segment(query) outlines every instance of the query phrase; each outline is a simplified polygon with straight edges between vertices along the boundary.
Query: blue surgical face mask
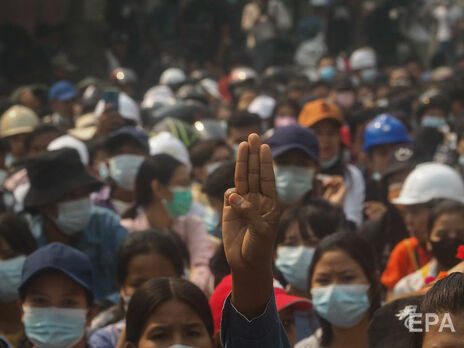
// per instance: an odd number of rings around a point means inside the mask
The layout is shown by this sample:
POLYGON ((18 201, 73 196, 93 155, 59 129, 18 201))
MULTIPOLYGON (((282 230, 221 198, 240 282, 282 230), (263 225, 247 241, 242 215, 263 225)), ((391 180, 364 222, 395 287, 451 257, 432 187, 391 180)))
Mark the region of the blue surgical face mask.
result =
POLYGON ((23 265, 25 260, 25 256, 19 256, 14 258, 6 260, 0 260, 0 302, 11 302, 18 299, 18 292, 17 290, 21 282, 21 277, 23 265))
POLYGON ((24 323, 26 336, 33 344, 39 348, 67 348, 72 347, 80 341, 84 336, 87 314, 87 310, 83 309, 75 309, 48 307, 23 307, 24 313, 24 323))
POLYGON ((203 218, 203 222, 209 234, 210 233, 211 234, 216 231, 219 223, 219 215, 216 210, 211 209, 207 209, 205 214, 203 218))
POLYGON ((91 216, 91 202, 89 197, 87 197, 82 199, 70 201, 63 202, 58 204, 58 217, 55 222, 60 229, 63 233, 69 236, 73 235, 81 231, 86 228, 90 220, 91 216))
POLYGON ((277 255, 276 266, 283 275, 286 281, 297 289, 306 291, 308 288, 308 272, 315 250, 316 249, 302 246, 297 247, 285 246, 280 246, 277 250, 277 255))
POLYGON ((133 191, 135 187, 135 182, 138 171, 143 162, 146 157, 139 155, 128 154, 124 154, 113 157, 109 161, 109 174, 111 178, 115 181, 117 185, 124 189, 129 191, 133 191))
POLYGON ((362 70, 360 74, 363 81, 367 83, 374 83, 377 77, 377 69, 375 68, 370 68, 368 69, 362 70))
POLYGON ((190 187, 175 187, 171 189, 173 196, 173 200, 169 202, 165 202, 165 205, 169 213, 172 217, 177 217, 185 215, 189 212, 193 199, 192 193, 190 187))
POLYGON ((362 319, 370 307, 370 304, 367 292, 370 286, 364 284, 342 285, 333 285, 315 288, 311 290, 313 305, 316 313, 336 327, 345 328, 350 328, 358 324, 362 319))
POLYGON ((331 81, 335 76, 337 72, 336 68, 333 66, 326 66, 319 71, 320 77, 323 81, 331 81))
POLYGON ((280 200, 286 204, 292 204, 296 202, 300 199, 307 193, 312 190, 315 172, 312 168, 293 166, 280 166, 276 165, 274 168, 275 173, 276 187, 280 200))
POLYGON ((447 123, 445 119, 442 117, 430 115, 424 115, 421 121, 421 126, 425 127, 429 127, 438 129, 440 128, 447 127, 447 123))

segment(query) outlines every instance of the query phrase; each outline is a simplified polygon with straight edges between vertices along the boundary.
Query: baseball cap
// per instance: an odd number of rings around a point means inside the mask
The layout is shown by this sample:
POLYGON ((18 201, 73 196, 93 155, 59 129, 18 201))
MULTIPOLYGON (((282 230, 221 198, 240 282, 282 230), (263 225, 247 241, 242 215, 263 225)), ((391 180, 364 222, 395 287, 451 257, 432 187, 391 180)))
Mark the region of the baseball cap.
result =
POLYGON ((297 149, 303 151, 310 157, 317 162, 319 162, 319 143, 313 131, 299 125, 288 125, 290 126, 280 127, 276 129, 266 142, 271 148, 273 158, 275 158, 290 150, 297 149))
POLYGON ((328 102, 323 99, 320 99, 313 101, 306 104, 300 114, 298 119, 298 123, 302 126, 307 127, 311 127, 315 124, 323 120, 330 119, 336 121, 341 126, 343 123, 343 119, 341 111, 335 104, 328 102))
POLYGON ((142 148, 149 154, 149 150, 148 135, 144 131, 135 127, 125 126, 109 134, 105 142, 105 148, 116 148, 121 141, 126 138, 130 138, 137 142, 140 146, 142 148))
MULTIPOLYGON (((232 275, 227 275, 222 279, 213 292, 210 298, 210 307, 213 315, 214 325, 214 332, 217 332, 220 328, 223 306, 232 289, 232 275)), ((274 281, 274 290, 276 305, 278 311, 291 307, 297 311, 306 312, 310 311, 312 308, 312 304, 310 300, 304 298, 288 295, 282 287, 277 281, 274 281)))
POLYGON ((22 272, 21 282, 19 288, 20 297, 24 297, 26 287, 29 281, 43 272, 48 271, 58 271, 63 273, 82 286, 93 296, 93 269, 89 257, 85 254, 71 247, 64 244, 55 242, 48 245, 37 250, 28 256, 25 261, 22 272))
POLYGON ((66 101, 71 99, 77 97, 77 92, 74 86, 68 81, 61 81, 52 85, 49 91, 49 100, 54 101, 58 100, 59 101, 66 101))

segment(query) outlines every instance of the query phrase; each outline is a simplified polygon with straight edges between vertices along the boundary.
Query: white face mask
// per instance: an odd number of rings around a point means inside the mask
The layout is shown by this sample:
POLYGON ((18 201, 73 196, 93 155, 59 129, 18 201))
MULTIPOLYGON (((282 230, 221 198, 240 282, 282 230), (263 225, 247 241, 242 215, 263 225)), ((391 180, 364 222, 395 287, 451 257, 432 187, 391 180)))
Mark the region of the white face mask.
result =
POLYGON ((58 204, 58 216, 55 222, 60 229, 63 233, 69 236, 73 235, 85 229, 89 223, 91 216, 91 205, 90 196, 82 199, 70 201, 63 202, 58 204))
POLYGON ((135 187, 135 182, 138 171, 140 167, 145 159, 145 157, 141 155, 125 154, 113 157, 109 161, 109 174, 112 179, 122 188, 129 191, 133 191, 135 187))

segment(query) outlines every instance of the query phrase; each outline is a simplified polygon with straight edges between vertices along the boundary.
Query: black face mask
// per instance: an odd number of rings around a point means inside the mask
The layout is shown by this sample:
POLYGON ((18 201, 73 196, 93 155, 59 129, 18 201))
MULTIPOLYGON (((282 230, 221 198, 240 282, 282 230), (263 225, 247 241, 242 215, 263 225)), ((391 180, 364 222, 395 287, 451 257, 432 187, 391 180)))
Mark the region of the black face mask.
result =
POLYGON ((432 246, 432 252, 441 266, 448 268, 452 268, 462 260, 456 258, 457 251, 459 246, 464 244, 464 240, 455 238, 444 238, 437 242, 431 242, 432 246))

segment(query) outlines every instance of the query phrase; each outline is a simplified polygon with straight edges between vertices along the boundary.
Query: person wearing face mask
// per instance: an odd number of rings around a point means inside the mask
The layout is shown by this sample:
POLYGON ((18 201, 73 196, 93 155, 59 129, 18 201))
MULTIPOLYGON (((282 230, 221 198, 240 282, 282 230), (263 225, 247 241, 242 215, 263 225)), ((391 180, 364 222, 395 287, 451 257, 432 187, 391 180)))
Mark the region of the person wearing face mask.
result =
POLYGON ((389 114, 380 114, 368 123, 364 131, 364 138, 363 151, 366 155, 365 164, 366 168, 364 173, 366 185, 366 192, 365 199, 367 202, 372 201, 382 201, 384 196, 382 190, 381 180, 387 169, 388 163, 396 145, 411 143, 409 136, 405 127, 401 121, 389 114))
POLYGON ((223 163, 215 170, 208 177, 202 188, 202 192, 207 196, 209 201, 211 210, 204 216, 203 221, 205 226, 210 234, 222 240, 222 229, 221 224, 223 209, 223 194, 228 188, 232 187, 234 182, 235 162, 233 161, 227 161, 223 163))
POLYGON ((213 339, 214 324, 207 298, 198 287, 183 278, 160 278, 147 281, 139 288, 135 292, 129 304, 126 319, 126 330, 120 347, 129 348, 212 348, 217 346, 213 339))
POLYGON ((342 111, 345 117, 345 118, 349 118, 354 109, 357 105, 357 97, 356 90, 353 84, 348 76, 344 75, 340 75, 335 81, 331 92, 329 97, 331 101, 339 107, 342 111))
POLYGON ((298 122, 302 126, 311 128, 314 132, 318 140, 320 149, 320 158, 322 169, 321 174, 327 176, 338 176, 342 178, 346 184, 347 190, 343 204, 344 209, 347 219, 358 226, 362 223, 363 204, 365 192, 364 180, 360 171, 354 166, 347 163, 344 154, 344 146, 341 140, 341 128, 344 122, 341 111, 336 105, 321 99, 306 104, 300 114, 298 122))
POLYGON ((106 181, 110 185, 104 187, 97 193, 92 195, 92 201, 94 205, 104 207, 115 211, 118 215, 123 216, 131 207, 134 201, 135 179, 140 166, 149 152, 148 136, 141 130, 128 126, 119 129, 108 136, 104 143, 104 148, 108 158, 106 162, 99 165, 99 170, 100 178, 106 181))
POLYGON ((103 185, 100 181, 88 174, 76 150, 67 148, 61 150, 49 151, 42 155, 30 159, 26 165, 27 173, 30 180, 30 187, 25 197, 24 207, 31 231, 37 242, 38 246, 43 246, 51 242, 61 242, 70 245, 83 252, 89 257, 96 274, 95 289, 95 296, 98 301, 106 299, 113 301, 117 298, 116 287, 114 283, 114 272, 111 266, 115 262, 117 249, 128 233, 121 225, 119 217, 108 209, 91 206, 90 193, 99 189, 103 185))
POLYGON ((291 125, 289 126, 277 128, 272 136, 266 141, 272 152, 278 197, 284 208, 295 207, 302 204, 305 196, 314 190, 315 177, 319 168, 319 145, 316 137, 312 131, 298 125, 291 125))
POLYGON ((449 126, 450 120, 447 118, 450 111, 450 99, 446 92, 436 88, 432 88, 423 93, 418 100, 416 114, 418 123, 423 127, 429 127, 437 129, 443 132, 449 131, 449 126))
POLYGON ((282 275, 284 279, 281 284, 287 284, 286 288, 289 294, 308 297, 308 270, 314 254, 315 249, 321 240, 326 236, 334 233, 346 223, 343 211, 339 208, 322 199, 313 199, 303 206, 286 211, 282 216, 279 226, 279 231, 277 237, 277 256, 275 264, 277 269, 282 275))
POLYGON ((213 139, 211 140, 207 140, 197 143, 190 151, 190 157, 192 164, 192 170, 195 182, 192 185, 193 197, 195 201, 209 207, 210 203, 205 195, 201 191, 204 184, 210 175, 224 162, 232 158, 233 152, 224 140, 220 139, 213 139))
POLYGON ((91 329, 96 331, 90 336, 89 343, 92 347, 107 348, 116 347, 125 325, 125 314, 131 298, 135 291, 146 281, 163 277, 181 277, 184 273, 184 260, 177 242, 182 242, 174 240, 173 236, 159 230, 153 229, 130 234, 123 243, 118 253, 117 264, 116 262, 119 289, 121 299, 119 304, 113 306, 98 315, 92 322, 91 329))
POLYGON ((450 200, 444 200, 435 206, 432 210, 429 221, 428 238, 427 246, 433 256, 432 260, 423 267, 415 272, 401 279, 395 286, 393 290, 393 295, 397 296, 416 291, 425 286, 427 282, 438 277, 439 273, 447 271, 462 261, 456 257, 459 246, 464 245, 464 206, 462 203, 450 200))
MULTIPOLYGON (((310 296, 308 288, 308 272, 314 253, 316 247, 323 238, 328 235, 334 233, 346 224, 345 218, 342 209, 333 205, 322 199, 313 199, 302 207, 289 210, 283 214, 279 225, 279 229, 277 237, 277 257, 275 262, 276 270, 276 277, 282 284, 286 285, 286 291, 291 295, 306 297, 310 296)), ((311 335, 319 326, 314 315, 299 311, 294 312, 297 337, 297 342, 311 335)))
POLYGON ((286 126, 297 123, 298 116, 300 112, 301 108, 299 104, 294 100, 289 98, 285 98, 277 102, 274 108, 274 110, 270 118, 269 123, 270 127, 275 128, 286 126))
POLYGON ((1 115, 0 122, 0 137, 4 138, 9 143, 9 152, 6 157, 2 167, 13 168, 15 167, 15 162, 22 161, 27 157, 26 139, 39 124, 40 121, 37 115, 33 110, 21 105, 14 105, 7 110, 1 115))
POLYGON ((337 74, 336 62, 334 58, 331 56, 325 56, 320 59, 320 60, 318 64, 318 70, 319 78, 324 81, 329 82, 333 81, 337 74))
POLYGON ((88 257, 77 250, 61 243, 53 243, 39 249, 27 257, 24 263, 19 292, 23 313, 23 318, 26 340, 18 346, 21 347, 50 348, 54 347, 67 348, 82 348, 89 347, 86 343, 85 329, 90 323, 95 313, 93 305, 95 297, 93 292, 94 278, 93 267, 88 257))
POLYGON ((193 199, 191 189, 191 180, 189 172, 186 166, 168 154, 158 154, 146 159, 142 164, 136 179, 135 196, 136 208, 133 213, 133 218, 127 218, 122 221, 122 225, 126 227, 130 232, 145 230, 151 228, 168 229, 179 236, 187 246, 190 256, 190 279, 207 293, 209 292, 209 281, 211 274, 208 266, 209 260, 214 252, 212 242, 201 219, 197 216, 188 215, 193 199))
POLYGON ((227 143, 234 149, 234 153, 236 153, 241 142, 246 140, 249 134, 254 133, 261 134, 261 121, 258 115, 243 111, 233 114, 229 119, 227 125, 227 143))
POLYGON ((367 336, 368 324, 373 314, 380 306, 380 287, 374 253, 369 243, 354 233, 342 231, 328 236, 321 241, 315 252, 309 272, 309 283, 313 305, 321 324, 321 328, 312 336, 297 344, 296 348, 340 347, 355 348, 368 348, 367 336))
POLYGON ((417 166, 407 177, 397 198, 390 201, 404 211, 403 219, 410 236, 396 245, 391 253, 386 267, 381 278, 381 282, 389 291, 388 296, 399 280, 420 269, 428 263, 432 256, 428 245, 429 221, 432 209, 436 205, 438 200, 447 199, 462 202, 464 195, 464 184, 459 174, 449 166, 436 163, 424 163, 417 166))
POLYGON ((377 80, 378 74, 377 63, 377 59, 376 52, 372 48, 368 47, 363 47, 356 50, 351 54, 349 62, 351 69, 353 72, 353 77, 352 79, 356 86, 362 83, 369 84, 373 84, 377 80))
POLYGON ((18 303, 19 296, 17 291, 21 281, 21 276, 22 270, 26 256, 38 249, 36 243, 25 221, 16 215, 10 213, 0 214, 0 336, 2 336, 14 347, 18 346, 20 340, 24 334, 24 329, 21 320, 21 309, 18 303))

